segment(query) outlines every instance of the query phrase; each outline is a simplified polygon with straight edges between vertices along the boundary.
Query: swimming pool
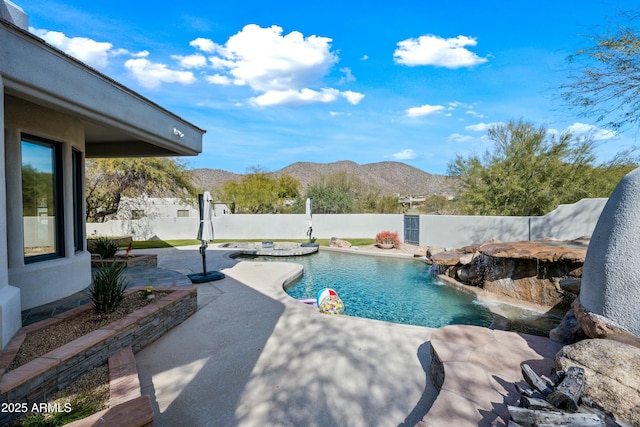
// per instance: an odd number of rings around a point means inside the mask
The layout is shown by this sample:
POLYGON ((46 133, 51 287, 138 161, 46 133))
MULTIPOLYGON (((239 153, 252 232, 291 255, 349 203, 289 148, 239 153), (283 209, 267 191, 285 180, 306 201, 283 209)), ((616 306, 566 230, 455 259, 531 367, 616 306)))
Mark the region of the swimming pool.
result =
POLYGON ((303 276, 288 286, 285 290, 291 297, 298 299, 315 298, 318 291, 323 288, 333 288, 345 304, 345 314, 355 316, 397 323, 431 327, 436 328, 452 324, 462 324, 484 326, 489 326, 492 321, 492 314, 488 308, 475 300, 473 296, 454 289, 440 282, 430 272, 430 266, 421 261, 375 256, 360 255, 329 251, 321 251, 316 254, 306 256, 278 258, 264 257, 251 258, 258 261, 286 261, 300 263, 304 268, 303 276))

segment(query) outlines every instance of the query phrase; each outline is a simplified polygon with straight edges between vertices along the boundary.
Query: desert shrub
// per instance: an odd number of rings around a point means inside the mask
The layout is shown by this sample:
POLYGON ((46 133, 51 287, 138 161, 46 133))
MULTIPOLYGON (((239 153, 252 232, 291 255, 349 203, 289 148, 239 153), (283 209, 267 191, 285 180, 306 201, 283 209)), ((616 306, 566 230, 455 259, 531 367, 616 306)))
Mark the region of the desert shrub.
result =
POLYGON ((380 231, 376 236, 376 244, 393 244, 396 248, 400 248, 401 243, 397 232, 385 231, 380 231))
POLYGON ((126 265, 122 264, 118 265, 115 261, 110 265, 104 265, 98 268, 98 272, 94 275, 92 283, 89 289, 89 296, 93 304, 95 310, 99 313, 112 313, 116 309, 123 299, 127 285, 126 280, 122 277, 122 273, 126 265))
POLYGON ((104 259, 113 258, 118 250, 118 243, 114 240, 108 237, 102 237, 92 239, 93 245, 92 253, 96 253, 100 255, 104 259))

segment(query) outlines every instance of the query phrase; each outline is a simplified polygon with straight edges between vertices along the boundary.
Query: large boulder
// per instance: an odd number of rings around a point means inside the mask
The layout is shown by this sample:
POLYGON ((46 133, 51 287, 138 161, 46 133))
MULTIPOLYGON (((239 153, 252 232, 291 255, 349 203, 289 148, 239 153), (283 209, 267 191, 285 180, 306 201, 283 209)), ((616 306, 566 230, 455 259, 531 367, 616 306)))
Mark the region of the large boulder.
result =
POLYGON ((635 169, 623 178, 612 193, 603 210, 592 235, 584 264, 580 299, 583 306, 589 311, 607 318, 636 335, 640 336, 640 262, 640 224, 640 169, 635 169))
POLYGON ((332 237, 330 240, 330 244, 329 245, 330 247, 345 248, 349 248, 352 246, 351 243, 345 240, 336 237, 332 237))
POLYGON ((617 419, 631 424, 635 426, 640 426, 640 349, 629 345, 606 339, 589 339, 565 346, 556 356, 556 369, 565 371, 571 366, 578 366, 585 369, 585 382, 582 396, 591 400, 598 405, 614 414, 617 419))

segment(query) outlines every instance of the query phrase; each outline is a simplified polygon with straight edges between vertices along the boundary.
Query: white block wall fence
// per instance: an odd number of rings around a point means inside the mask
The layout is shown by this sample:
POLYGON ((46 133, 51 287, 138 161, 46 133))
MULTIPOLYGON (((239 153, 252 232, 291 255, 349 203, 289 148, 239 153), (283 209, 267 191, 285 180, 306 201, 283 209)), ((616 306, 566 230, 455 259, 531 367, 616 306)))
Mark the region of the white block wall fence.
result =
MULTIPOLYGON (((549 214, 539 217, 515 217, 493 216, 419 215, 420 227, 419 240, 420 246, 434 246, 454 248, 495 239, 503 241, 523 241, 549 238, 568 240, 591 235, 607 199, 584 199, 574 204, 561 205, 549 214)), ((215 238, 224 240, 245 239, 265 240, 276 239, 305 239, 305 214, 226 214, 213 217, 215 238)), ((103 223, 87 223, 87 236, 133 236, 134 240, 153 240, 196 239, 199 222, 198 217, 146 217, 138 220, 114 220, 103 223)), ((404 240, 404 214, 313 214, 313 236, 317 238, 374 238, 377 233, 383 230, 397 231, 402 241, 404 240)))

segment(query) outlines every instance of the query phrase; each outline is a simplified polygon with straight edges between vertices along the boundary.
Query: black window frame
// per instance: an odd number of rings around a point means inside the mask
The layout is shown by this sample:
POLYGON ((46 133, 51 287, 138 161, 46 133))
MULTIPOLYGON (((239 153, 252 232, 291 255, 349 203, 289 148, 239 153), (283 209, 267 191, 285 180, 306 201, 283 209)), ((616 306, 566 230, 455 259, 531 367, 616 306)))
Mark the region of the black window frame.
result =
MULTIPOLYGON (((28 264, 66 257, 65 256, 64 221, 64 193, 63 170, 63 147, 62 143, 48 139, 24 133, 21 136, 21 146, 23 142, 44 146, 53 149, 53 168, 54 211, 56 216, 54 233, 55 239, 55 252, 38 255, 24 256, 24 263, 28 264)), ((23 158, 21 161, 21 171, 23 166, 23 158)))
POLYGON ((83 211, 84 175, 84 161, 82 152, 74 148, 72 150, 72 164, 73 198, 74 248, 75 252, 83 251, 85 247, 85 225, 83 211))

